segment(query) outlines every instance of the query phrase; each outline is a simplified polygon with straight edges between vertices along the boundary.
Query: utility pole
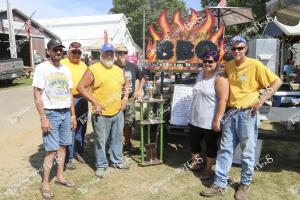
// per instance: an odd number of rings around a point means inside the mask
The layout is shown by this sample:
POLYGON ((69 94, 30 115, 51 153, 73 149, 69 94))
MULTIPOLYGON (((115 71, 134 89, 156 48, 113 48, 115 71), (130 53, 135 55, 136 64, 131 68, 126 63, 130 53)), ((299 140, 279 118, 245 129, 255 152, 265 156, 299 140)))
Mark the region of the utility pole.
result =
POLYGON ((7 18, 9 26, 9 34, 10 48, 9 46, 11 58, 17 58, 17 54, 16 45, 15 37, 13 23, 13 15, 11 7, 10 0, 7 0, 7 18))

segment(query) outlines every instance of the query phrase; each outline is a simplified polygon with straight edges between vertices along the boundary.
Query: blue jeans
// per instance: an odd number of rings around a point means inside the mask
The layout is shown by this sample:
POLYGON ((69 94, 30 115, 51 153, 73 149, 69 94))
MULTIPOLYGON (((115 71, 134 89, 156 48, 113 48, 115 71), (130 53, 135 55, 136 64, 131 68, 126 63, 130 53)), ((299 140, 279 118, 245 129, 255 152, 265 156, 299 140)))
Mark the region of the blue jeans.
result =
POLYGON ((50 122, 52 129, 50 132, 44 132, 43 135, 43 140, 45 151, 57 151, 60 146, 69 145, 71 144, 72 140, 72 134, 70 122, 70 110, 71 109, 68 108, 64 109, 50 109, 52 110, 45 109, 45 113, 50 122))
POLYGON ((221 141, 220 148, 218 152, 215 170, 214 184, 220 187, 225 188, 229 177, 229 173, 232 163, 234 151, 239 142, 242 150, 241 161, 242 159, 241 166, 242 166, 241 173, 241 178, 240 182, 245 185, 250 185, 254 173, 255 157, 255 150, 257 142, 258 132, 258 114, 254 116, 251 115, 250 110, 239 110, 228 118, 223 124, 221 141))
POLYGON ((120 111, 119 113, 111 117, 106 116, 92 115, 92 122, 94 133, 94 146, 95 150, 96 162, 95 166, 98 170, 98 168, 107 168, 108 162, 106 156, 106 144, 108 144, 110 148, 109 151, 110 159, 113 164, 119 164, 123 163, 123 159, 122 155, 123 145, 122 141, 124 122, 124 118, 123 111, 120 111))
POLYGON ((84 98, 80 97, 78 98, 74 97, 75 115, 76 113, 77 123, 77 127, 75 131, 73 132, 72 137, 72 144, 68 146, 66 156, 66 162, 67 164, 68 160, 73 159, 75 154, 78 154, 82 156, 84 151, 84 144, 86 131, 87 127, 88 111, 88 103, 84 98))

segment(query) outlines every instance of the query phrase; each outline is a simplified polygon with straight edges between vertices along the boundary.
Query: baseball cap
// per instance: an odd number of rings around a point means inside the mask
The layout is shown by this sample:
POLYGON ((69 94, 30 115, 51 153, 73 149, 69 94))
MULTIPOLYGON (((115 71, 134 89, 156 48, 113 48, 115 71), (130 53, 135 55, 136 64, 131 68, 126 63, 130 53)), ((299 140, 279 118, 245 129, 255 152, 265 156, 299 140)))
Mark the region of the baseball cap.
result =
POLYGON ((239 35, 235 36, 231 39, 232 43, 232 44, 236 42, 241 42, 245 44, 247 47, 247 42, 245 38, 239 35))
POLYGON ((49 49, 53 49, 53 48, 61 46, 61 47, 65 48, 64 44, 63 46, 61 40, 59 39, 53 38, 55 39, 51 39, 47 44, 47 48, 49 49))
POLYGON ((123 44, 121 44, 116 47, 116 51, 119 51, 128 52, 128 51, 127 47, 123 44))
POLYGON ((113 51, 114 53, 115 50, 113 46, 113 45, 106 43, 101 47, 100 51, 101 49, 102 52, 109 51, 113 51))
POLYGON ((81 50, 81 44, 78 42, 72 42, 69 47, 69 50, 81 50))

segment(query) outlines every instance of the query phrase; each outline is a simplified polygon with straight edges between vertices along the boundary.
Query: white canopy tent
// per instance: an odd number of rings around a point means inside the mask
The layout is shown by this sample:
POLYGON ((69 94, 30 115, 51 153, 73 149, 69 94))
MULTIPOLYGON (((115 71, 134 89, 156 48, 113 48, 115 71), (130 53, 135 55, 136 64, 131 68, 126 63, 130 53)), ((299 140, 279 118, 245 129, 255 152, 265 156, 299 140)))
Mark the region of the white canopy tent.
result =
POLYGON ((51 19, 39 20, 39 22, 54 33, 60 37, 64 45, 67 47, 69 46, 71 42, 76 41, 81 42, 83 49, 87 52, 94 50, 99 50, 104 42, 104 31, 106 30, 108 34, 108 40, 112 45, 117 45, 122 43, 126 45, 129 50, 129 55, 133 55, 142 51, 140 47, 134 43, 131 35, 126 26, 128 22, 126 16, 123 14, 111 14, 107 15, 85 16, 51 19))

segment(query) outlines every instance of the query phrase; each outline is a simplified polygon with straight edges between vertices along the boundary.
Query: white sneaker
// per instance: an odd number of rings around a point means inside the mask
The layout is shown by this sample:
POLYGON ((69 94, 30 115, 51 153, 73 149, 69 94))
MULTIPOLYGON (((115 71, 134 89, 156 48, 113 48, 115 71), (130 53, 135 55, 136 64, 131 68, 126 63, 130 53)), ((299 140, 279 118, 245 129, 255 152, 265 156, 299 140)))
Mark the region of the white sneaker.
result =
POLYGON ((98 168, 97 170, 96 168, 95 174, 97 177, 102 178, 104 177, 105 172, 105 168, 98 168))

